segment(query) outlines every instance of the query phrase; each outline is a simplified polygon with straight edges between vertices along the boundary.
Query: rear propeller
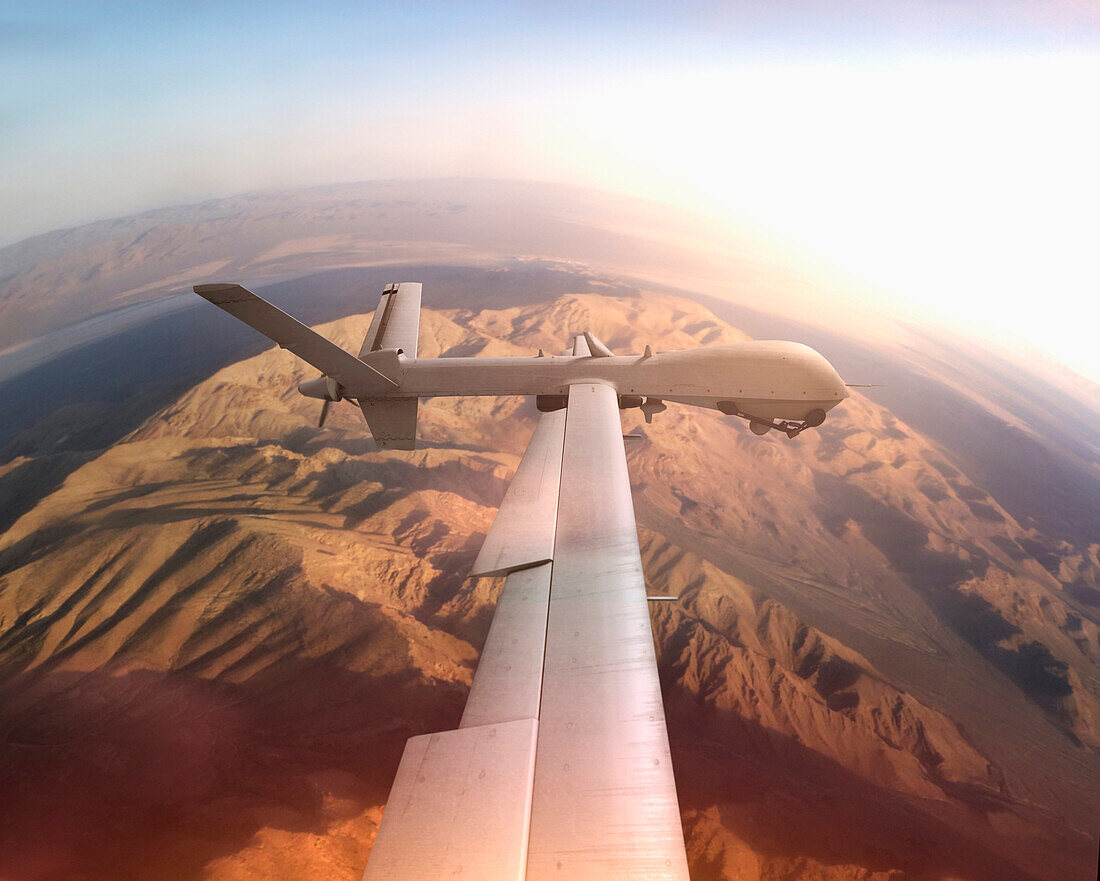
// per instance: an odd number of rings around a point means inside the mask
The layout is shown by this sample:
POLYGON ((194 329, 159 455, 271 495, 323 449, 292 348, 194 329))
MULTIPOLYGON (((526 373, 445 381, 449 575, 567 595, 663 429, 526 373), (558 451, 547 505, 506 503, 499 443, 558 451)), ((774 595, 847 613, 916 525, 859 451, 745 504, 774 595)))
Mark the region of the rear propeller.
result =
POLYGON ((331 404, 345 399, 345 390, 331 377, 322 375, 316 379, 302 382, 297 386, 300 393, 308 397, 320 398, 322 402, 318 423, 318 428, 323 428, 329 414, 331 404))

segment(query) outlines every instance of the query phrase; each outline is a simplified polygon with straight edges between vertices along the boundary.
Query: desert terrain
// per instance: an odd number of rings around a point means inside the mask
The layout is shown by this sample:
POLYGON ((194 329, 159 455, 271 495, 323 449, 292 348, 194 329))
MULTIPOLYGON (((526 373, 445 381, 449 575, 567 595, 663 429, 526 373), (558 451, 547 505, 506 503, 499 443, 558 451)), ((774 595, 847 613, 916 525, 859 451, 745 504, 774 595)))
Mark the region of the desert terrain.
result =
MULTIPOLYGON (((225 271, 255 272, 268 294, 350 350, 359 347, 382 276, 426 280, 420 355, 531 355, 590 329, 618 352, 679 348, 770 335, 814 344, 853 382, 886 381, 887 388, 858 391, 814 433, 758 439, 737 419, 672 405, 649 426, 627 410, 628 454, 647 578, 654 592, 678 596, 651 610, 692 877, 698 879, 1092 879, 1100 814, 1100 459, 1093 387, 1022 369, 951 338, 906 326, 875 340, 855 339, 768 300, 786 281, 766 266, 745 267, 741 301, 616 272, 599 248, 628 238, 600 208, 558 217, 577 237, 557 239, 546 260, 533 258, 541 202, 516 229, 532 240, 464 244, 460 261, 362 267, 332 243, 318 247, 316 220, 291 196, 281 251, 275 217, 264 220, 267 261, 298 260, 267 277, 244 262, 225 271), (602 224, 611 239, 592 242, 588 233, 602 224)), ((317 406, 293 390, 309 369, 196 305, 120 321, 10 366, 0 390, 4 422, 0 480, 0 877, 18 879, 359 877, 406 737, 457 724, 500 584, 465 578, 538 415, 525 399, 434 399, 421 403, 421 450, 379 453, 352 405, 336 405, 324 430, 316 428, 317 406)), ((41 314, 41 332, 10 342, 16 354, 105 310, 131 270, 125 303, 162 303, 180 279, 210 280, 209 245, 184 245, 215 213, 203 205, 165 230, 147 218, 67 232, 56 242, 26 243, 0 297, 6 328, 40 289, 83 303, 67 326, 41 314), (144 223, 155 266, 101 260, 144 223), (78 282, 98 259, 111 282, 78 282)), ((462 211, 434 216, 401 230, 405 260, 462 211)), ((702 232, 674 240, 661 260, 700 268, 702 232)))

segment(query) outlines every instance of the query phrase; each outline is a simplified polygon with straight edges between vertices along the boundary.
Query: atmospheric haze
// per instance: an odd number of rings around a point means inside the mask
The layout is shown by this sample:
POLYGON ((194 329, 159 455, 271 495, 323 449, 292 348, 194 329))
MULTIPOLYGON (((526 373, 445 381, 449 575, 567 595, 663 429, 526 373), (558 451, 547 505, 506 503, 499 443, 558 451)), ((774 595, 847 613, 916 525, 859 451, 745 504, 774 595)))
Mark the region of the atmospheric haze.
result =
POLYGON ((251 190, 380 178, 487 177, 560 182, 648 198, 708 214, 723 225, 795 244, 787 261, 814 258, 851 277, 847 293, 916 319, 931 318, 1001 344, 1029 344, 1097 381, 1100 365, 1089 322, 1097 290, 1090 257, 1100 233, 1094 205, 1100 200, 1100 119, 1088 111, 1100 72, 1097 13, 1089 3, 815 1, 786 3, 614 4, 418 4, 408 10, 384 4, 315 3, 304 18, 293 4, 268 4, 262 17, 248 4, 7 4, 0 82, 7 84, 0 201, 20 209, 4 213, 0 242, 91 219, 251 190))
POLYGON ((679 598, 651 610, 692 877, 805 878, 1092 879, 1100 776, 1100 419, 1093 389, 1068 374, 1040 377, 964 339, 862 313, 840 295, 809 313, 805 276, 694 218, 621 197, 537 184, 448 181, 351 185, 226 199, 107 221, 34 239, 1 253, 16 272, 0 289, 0 313, 37 332, 7 335, 0 395, 0 698, 5 708, 0 746, 0 875, 12 878, 359 878, 407 736, 456 726, 500 585, 465 578, 534 424, 535 408, 523 399, 431 399, 421 406, 422 449, 414 453, 377 452, 355 408, 337 403, 324 430, 316 428, 317 404, 294 390, 312 371, 182 289, 198 280, 238 278, 353 351, 360 344, 383 283, 415 278, 426 283, 420 354, 529 356, 587 328, 618 352, 681 348, 753 338, 797 338, 823 351, 846 378, 887 383, 855 393, 818 428, 793 439, 753 436, 740 420, 676 405, 647 425, 628 411, 623 428, 643 436, 628 449, 645 570, 653 592, 679 598))

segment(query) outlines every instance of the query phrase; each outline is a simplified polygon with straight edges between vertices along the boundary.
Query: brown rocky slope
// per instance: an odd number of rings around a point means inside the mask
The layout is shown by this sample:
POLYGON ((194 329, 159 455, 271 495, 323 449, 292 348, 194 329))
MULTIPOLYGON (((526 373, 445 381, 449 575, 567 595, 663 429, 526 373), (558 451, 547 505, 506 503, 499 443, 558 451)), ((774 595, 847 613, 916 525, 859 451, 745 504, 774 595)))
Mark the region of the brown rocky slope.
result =
MULTIPOLYGON (((533 407, 521 400, 426 401, 421 408, 422 451, 377 453, 353 407, 336 406, 328 429, 315 429, 316 405, 293 392, 307 372, 288 353, 275 349, 217 372, 116 446, 87 461, 0 538, 0 775, 0 878, 204 878, 358 877, 407 736, 456 724, 491 614, 495 585, 464 580, 533 423, 533 407)), ((645 437, 628 449, 648 579, 680 601, 654 609, 654 623, 693 878, 1091 878, 1099 780, 1097 617, 1066 585, 1097 585, 1097 544, 1067 547, 1054 573, 1028 552, 1033 537, 931 440, 858 395, 837 409, 820 431, 796 439, 754 437, 730 418, 675 406, 647 427, 628 412, 623 423, 645 437)), ((742 338, 699 305, 653 294, 612 298, 585 293, 534 306, 484 311, 424 312, 420 354, 531 354, 588 328, 620 351, 675 348, 742 338)), ((322 329, 349 349, 358 346, 370 316, 355 316, 322 329)))

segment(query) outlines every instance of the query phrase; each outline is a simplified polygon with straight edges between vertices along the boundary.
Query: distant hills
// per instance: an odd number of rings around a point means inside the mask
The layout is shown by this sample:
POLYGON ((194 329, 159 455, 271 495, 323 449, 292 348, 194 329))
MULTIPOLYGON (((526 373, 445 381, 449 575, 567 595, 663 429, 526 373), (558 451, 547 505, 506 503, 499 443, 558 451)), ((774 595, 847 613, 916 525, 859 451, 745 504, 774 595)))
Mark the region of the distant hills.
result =
POLYGON ((453 180, 416 182, 387 181, 252 194, 148 212, 41 235, 0 250, 0 350, 94 316, 186 291, 196 278, 231 278, 254 285, 342 267, 414 264, 482 267, 524 260, 565 261, 632 275, 662 275, 669 280, 710 276, 717 287, 750 275, 784 278, 783 273, 745 252, 746 247, 702 218, 658 204, 568 187, 531 183, 453 180))

